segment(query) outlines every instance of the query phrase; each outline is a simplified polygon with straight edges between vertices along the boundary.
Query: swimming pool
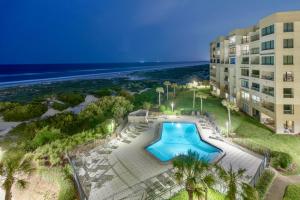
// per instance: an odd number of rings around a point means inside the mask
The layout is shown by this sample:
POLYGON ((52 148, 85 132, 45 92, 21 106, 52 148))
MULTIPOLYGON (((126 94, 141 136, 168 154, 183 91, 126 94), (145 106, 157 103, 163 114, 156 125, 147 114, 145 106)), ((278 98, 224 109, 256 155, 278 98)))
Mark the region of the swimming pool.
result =
POLYGON ((202 160, 209 162, 213 161, 221 152, 221 150, 209 144, 201 139, 196 126, 194 123, 170 122, 163 122, 162 125, 160 139, 145 148, 149 152, 162 162, 166 162, 171 160, 175 157, 180 154, 187 154, 188 150, 196 151, 200 156, 202 160))

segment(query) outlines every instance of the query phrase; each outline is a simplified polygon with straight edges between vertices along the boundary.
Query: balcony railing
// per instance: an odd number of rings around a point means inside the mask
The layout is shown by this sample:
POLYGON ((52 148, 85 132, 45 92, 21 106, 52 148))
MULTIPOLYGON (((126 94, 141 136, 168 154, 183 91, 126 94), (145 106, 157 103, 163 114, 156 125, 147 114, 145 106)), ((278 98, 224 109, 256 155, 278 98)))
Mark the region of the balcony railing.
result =
POLYGON ((259 78, 261 76, 258 74, 251 74, 251 77, 255 78, 259 78))
POLYGON ((270 96, 274 96, 274 91, 267 89, 263 88, 262 93, 263 93, 270 96))
POLYGON ((262 74, 261 79, 269 80, 273 81, 274 80, 274 76, 268 75, 263 75, 262 74))
POLYGON ((244 38, 241 40, 241 44, 245 44, 250 42, 249 38, 244 38))
POLYGON ((249 55, 250 51, 248 50, 243 50, 241 51, 242 55, 249 55))
POLYGON ((251 89, 259 92, 260 90, 260 88, 258 87, 252 86, 251 89))
POLYGON ((293 76, 289 76, 285 75, 283 77, 283 81, 286 82, 293 82, 294 81, 294 77, 293 76))
POLYGON ((272 103, 263 102, 261 105, 263 107, 269 110, 270 111, 274 112, 274 104, 272 103))
POLYGON ((255 65, 259 65, 260 64, 259 60, 254 60, 250 62, 252 63, 250 64, 255 65))
POLYGON ((282 97, 287 98, 294 98, 294 95, 290 93, 287 93, 282 95, 284 96, 282 97))
POLYGON ((256 41, 260 39, 259 34, 257 34, 252 36, 251 37, 250 39, 251 41, 252 42, 256 41))

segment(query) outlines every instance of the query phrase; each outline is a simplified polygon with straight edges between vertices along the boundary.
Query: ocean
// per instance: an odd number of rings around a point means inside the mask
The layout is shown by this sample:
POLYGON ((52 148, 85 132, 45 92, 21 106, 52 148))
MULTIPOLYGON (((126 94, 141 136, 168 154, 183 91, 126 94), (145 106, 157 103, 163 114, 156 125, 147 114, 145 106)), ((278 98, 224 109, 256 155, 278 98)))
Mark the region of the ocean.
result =
POLYGON ((152 62, 120 63, 106 63, 84 64, 21 64, 15 65, 0 65, 0 87, 6 87, 30 84, 41 83, 46 83, 58 81, 78 79, 106 78, 111 78, 129 75, 127 74, 138 71, 145 71, 171 68, 191 66, 206 64, 209 62, 203 61, 199 61, 197 62, 152 62))

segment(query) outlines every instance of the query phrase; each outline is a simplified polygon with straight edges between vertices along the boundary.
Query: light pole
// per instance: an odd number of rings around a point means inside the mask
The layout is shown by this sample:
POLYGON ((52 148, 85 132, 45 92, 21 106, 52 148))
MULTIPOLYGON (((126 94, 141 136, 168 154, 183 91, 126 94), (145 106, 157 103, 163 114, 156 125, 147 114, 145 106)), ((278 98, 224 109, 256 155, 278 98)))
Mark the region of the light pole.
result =
POLYGON ((172 102, 171 104, 172 112, 174 112, 174 103, 172 102))
POLYGON ((229 122, 227 120, 226 125, 227 133, 227 137, 229 137, 229 122))

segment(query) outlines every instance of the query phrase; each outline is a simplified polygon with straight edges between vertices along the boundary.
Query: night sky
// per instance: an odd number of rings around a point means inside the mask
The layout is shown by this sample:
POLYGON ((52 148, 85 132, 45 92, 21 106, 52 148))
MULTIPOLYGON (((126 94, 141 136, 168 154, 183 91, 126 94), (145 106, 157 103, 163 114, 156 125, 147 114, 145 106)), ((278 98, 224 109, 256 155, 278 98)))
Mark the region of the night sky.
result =
POLYGON ((220 35, 224 35, 235 28, 242 28, 257 23, 259 19, 274 12, 300 9, 300 0, 252 0, 248 1, 240 0, 107 0, 0 0, 0 63, 4 64, 11 63, 67 63, 90 62, 128 62, 144 60, 149 61, 177 61, 208 60, 209 52, 209 42, 220 35))

